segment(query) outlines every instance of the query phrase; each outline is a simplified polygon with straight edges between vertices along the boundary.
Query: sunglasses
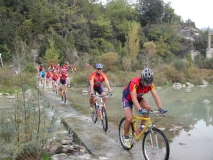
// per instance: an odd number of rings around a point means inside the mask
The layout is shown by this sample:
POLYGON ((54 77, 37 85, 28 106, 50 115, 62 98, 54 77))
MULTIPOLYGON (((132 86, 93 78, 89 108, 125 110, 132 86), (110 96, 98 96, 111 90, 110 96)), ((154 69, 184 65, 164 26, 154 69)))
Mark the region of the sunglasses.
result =
POLYGON ((102 68, 97 68, 97 70, 102 70, 102 68))

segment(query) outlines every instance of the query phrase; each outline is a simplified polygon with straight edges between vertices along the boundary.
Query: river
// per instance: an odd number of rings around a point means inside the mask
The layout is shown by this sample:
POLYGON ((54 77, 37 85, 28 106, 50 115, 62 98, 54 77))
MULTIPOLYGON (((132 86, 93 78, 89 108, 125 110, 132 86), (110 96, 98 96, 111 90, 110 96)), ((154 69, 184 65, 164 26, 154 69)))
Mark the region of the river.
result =
MULTIPOLYGON (((213 160, 213 154, 212 150, 213 146, 213 86, 208 86, 204 87, 196 86, 198 87, 175 89, 171 87, 160 87, 156 89, 162 102, 164 109, 168 110, 166 117, 162 117, 156 124, 157 127, 165 129, 164 132, 169 140, 170 146, 170 159, 175 160, 186 160, 190 159, 197 160, 213 160)), ((113 96, 109 98, 107 102, 107 106, 108 120, 115 125, 118 126, 121 118, 124 116, 122 106, 121 99, 121 95, 123 88, 117 87, 113 87, 113 96)), ((86 86, 85 88, 71 89, 69 91, 69 99, 71 100, 72 106, 83 114, 89 116, 89 97, 87 93, 82 93, 83 90, 87 90, 86 86)), ((153 100, 150 92, 144 96, 149 102, 152 106, 153 111, 157 109, 153 100)), ((129 152, 135 153, 135 148, 129 152)), ((110 129, 106 132, 112 132, 110 129)))

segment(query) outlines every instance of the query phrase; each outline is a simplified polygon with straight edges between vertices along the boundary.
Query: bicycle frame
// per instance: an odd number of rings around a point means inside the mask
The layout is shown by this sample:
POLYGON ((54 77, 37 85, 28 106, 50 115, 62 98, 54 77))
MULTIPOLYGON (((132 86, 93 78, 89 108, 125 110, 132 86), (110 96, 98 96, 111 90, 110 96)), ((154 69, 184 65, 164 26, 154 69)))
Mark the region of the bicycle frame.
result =
POLYGON ((137 116, 133 115, 132 119, 131 123, 132 122, 134 128, 135 138, 135 139, 137 142, 140 141, 140 140, 142 136, 149 126, 150 124, 151 126, 152 122, 151 117, 145 118, 146 117, 137 116), (136 122, 139 120, 145 120, 146 122, 146 124, 142 131, 141 130, 140 134, 138 134, 137 129, 138 127, 136 122))

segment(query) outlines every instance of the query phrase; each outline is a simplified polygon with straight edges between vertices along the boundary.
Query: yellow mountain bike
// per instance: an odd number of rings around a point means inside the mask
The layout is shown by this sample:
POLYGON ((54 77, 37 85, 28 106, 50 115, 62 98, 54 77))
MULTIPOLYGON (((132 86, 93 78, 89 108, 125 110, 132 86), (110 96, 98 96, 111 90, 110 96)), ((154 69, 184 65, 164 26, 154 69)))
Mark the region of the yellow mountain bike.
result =
POLYGON ((161 130, 155 127, 154 123, 158 120, 158 116, 165 116, 157 111, 151 111, 147 113, 147 118, 146 118, 139 116, 133 115, 130 127, 129 134, 131 148, 127 148, 125 145, 124 140, 124 123, 126 119, 125 117, 121 119, 119 126, 119 136, 120 142, 124 149, 129 150, 133 147, 135 141, 139 142, 141 139, 143 135, 142 145, 142 149, 144 157, 147 160, 167 160, 169 159, 170 149, 167 137, 166 136, 161 130), (142 121, 140 120, 145 120, 146 124, 142 131, 138 134, 138 129, 137 122, 138 124, 142 121), (155 121, 151 121, 154 120, 155 118, 155 121))

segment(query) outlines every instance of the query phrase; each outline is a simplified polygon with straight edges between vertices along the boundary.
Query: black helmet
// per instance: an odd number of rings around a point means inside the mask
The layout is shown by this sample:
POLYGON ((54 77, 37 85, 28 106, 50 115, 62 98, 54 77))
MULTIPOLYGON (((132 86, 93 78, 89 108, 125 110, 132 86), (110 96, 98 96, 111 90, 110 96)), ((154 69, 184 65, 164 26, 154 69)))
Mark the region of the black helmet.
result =
POLYGON ((153 83, 154 75, 151 69, 147 68, 146 68, 142 71, 141 78, 143 81, 145 85, 151 85, 152 81, 153 83))

